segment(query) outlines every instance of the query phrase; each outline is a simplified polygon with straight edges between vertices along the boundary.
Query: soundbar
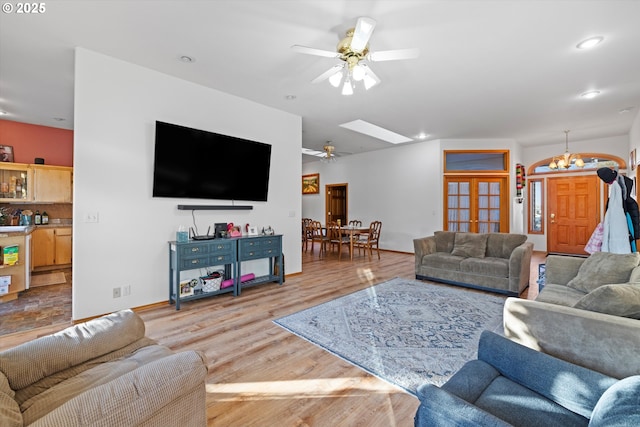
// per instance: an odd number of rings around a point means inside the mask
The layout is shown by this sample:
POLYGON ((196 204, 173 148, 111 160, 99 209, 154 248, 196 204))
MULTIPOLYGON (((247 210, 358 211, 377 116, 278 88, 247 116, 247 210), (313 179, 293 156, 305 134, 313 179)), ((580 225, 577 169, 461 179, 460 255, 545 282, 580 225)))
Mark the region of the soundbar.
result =
POLYGON ((250 205, 177 205, 178 210, 252 210, 254 206, 250 205))

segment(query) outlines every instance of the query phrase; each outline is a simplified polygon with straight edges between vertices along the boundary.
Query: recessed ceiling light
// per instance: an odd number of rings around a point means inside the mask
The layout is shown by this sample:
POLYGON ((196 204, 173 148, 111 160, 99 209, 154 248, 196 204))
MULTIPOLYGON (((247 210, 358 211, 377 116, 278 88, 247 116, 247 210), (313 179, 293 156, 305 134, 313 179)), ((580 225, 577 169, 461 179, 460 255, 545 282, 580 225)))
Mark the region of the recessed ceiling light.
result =
POLYGON ((419 133, 416 137, 418 139, 422 140, 426 139, 429 135, 423 132, 419 133))
POLYGON ((586 99, 590 99, 594 98, 600 94, 600 91, 596 90, 592 90, 594 91, 589 91, 585 92, 580 95, 581 97, 586 99))
POLYGON ((5 111, 0 111, 0 115, 6 115, 9 114, 5 111))
POLYGON ((195 62, 195 58, 186 55, 182 55, 181 57, 180 55, 180 60, 183 62, 187 63, 191 63, 195 62))
POLYGON ((630 112, 635 108, 633 107, 627 107, 620 110, 619 109, 619 114, 625 114, 630 112))
POLYGON ((408 142, 412 141, 412 139, 396 133, 376 125, 367 122, 359 119, 353 121, 341 124, 338 126, 357 132, 380 139, 393 144, 408 142))
POLYGON ((597 45, 602 42, 604 38, 600 36, 595 36, 597 37, 592 37, 582 41, 576 46, 579 49, 589 49, 597 45))

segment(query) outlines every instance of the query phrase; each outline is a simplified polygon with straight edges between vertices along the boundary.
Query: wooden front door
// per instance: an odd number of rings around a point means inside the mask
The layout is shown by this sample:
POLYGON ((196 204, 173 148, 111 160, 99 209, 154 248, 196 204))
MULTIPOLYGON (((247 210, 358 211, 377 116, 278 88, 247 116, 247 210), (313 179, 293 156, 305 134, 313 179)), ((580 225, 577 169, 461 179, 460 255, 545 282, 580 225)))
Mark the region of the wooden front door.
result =
POLYGON ((326 225, 333 221, 341 220, 341 224, 347 224, 348 220, 347 203, 347 184, 334 184, 330 185, 326 185, 326 225))
POLYGON ((547 249, 549 253, 571 254, 578 255, 588 255, 583 249, 599 221, 600 215, 600 188, 598 175, 592 175, 565 177, 554 177, 548 179, 547 216, 548 231, 547 236, 547 249))

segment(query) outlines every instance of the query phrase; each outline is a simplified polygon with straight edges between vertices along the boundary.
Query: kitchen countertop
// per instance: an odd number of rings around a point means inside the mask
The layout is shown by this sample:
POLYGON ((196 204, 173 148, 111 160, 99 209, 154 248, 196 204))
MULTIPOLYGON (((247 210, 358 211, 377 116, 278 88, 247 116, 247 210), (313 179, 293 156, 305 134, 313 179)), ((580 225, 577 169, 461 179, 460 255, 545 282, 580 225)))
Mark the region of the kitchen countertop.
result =
POLYGON ((37 228, 51 228, 72 227, 72 219, 68 219, 51 219, 48 224, 34 225, 26 226, 0 226, 0 237, 4 237, 18 235, 27 235, 33 232, 37 228))

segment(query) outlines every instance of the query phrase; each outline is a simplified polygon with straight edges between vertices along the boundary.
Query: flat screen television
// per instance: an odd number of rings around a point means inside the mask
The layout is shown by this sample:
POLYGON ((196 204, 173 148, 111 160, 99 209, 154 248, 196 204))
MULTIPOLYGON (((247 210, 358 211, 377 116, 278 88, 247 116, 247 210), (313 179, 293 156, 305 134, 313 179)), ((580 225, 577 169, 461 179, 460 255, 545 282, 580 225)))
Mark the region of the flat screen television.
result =
POLYGON ((153 197, 256 201, 267 201, 270 169, 271 145, 259 142, 181 126, 156 120, 153 186, 153 197))

